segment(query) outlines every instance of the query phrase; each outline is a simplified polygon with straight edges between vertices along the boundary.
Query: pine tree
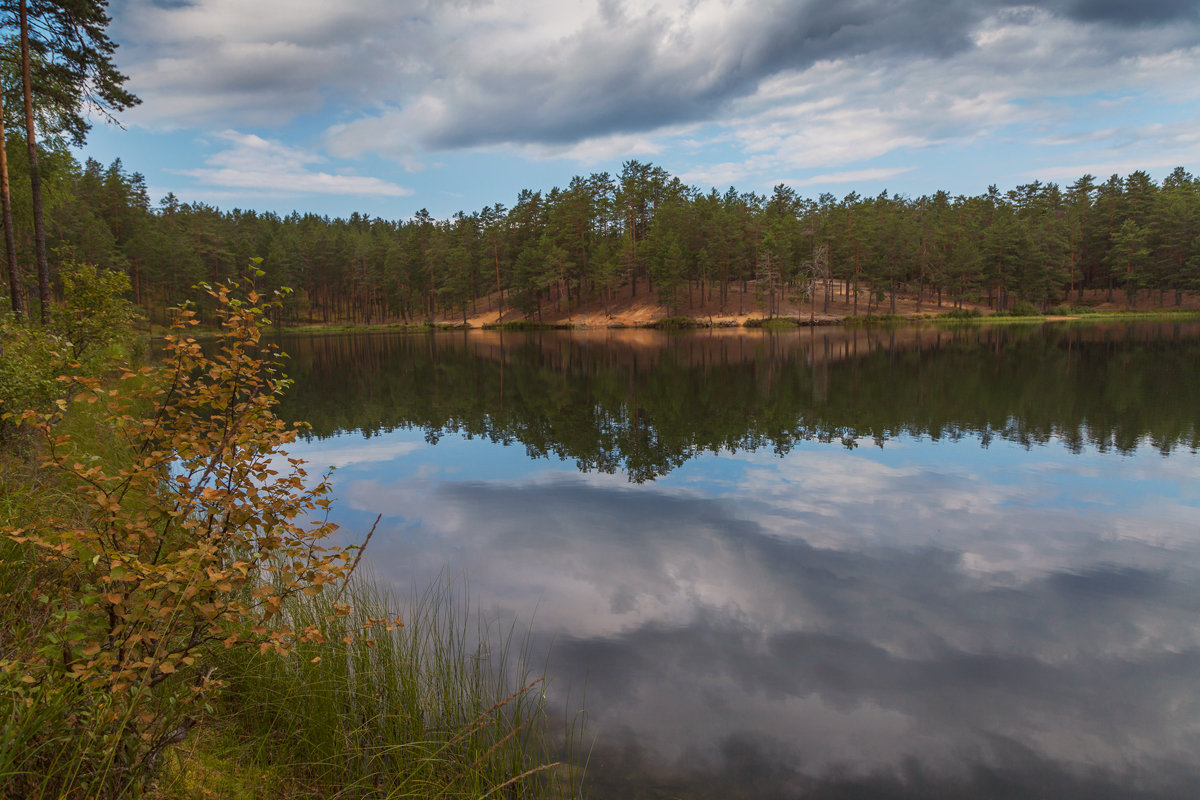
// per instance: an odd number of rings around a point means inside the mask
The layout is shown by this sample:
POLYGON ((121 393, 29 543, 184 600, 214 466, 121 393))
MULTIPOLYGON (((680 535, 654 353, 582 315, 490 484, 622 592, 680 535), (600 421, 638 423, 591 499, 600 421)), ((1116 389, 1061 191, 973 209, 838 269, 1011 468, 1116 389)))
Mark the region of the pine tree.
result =
POLYGON ((141 101, 122 87, 127 77, 116 69, 112 59, 117 46, 107 37, 107 0, 7 0, 0 8, 11 13, 15 10, 19 28, 23 96, 35 235, 35 248, 42 322, 49 320, 50 293, 40 173, 37 158, 37 131, 34 108, 33 60, 35 55, 50 79, 40 87, 47 93, 39 99, 59 106, 68 121, 66 128, 74 144, 81 145, 89 126, 83 114, 88 110, 97 112, 111 120, 114 114, 141 101))

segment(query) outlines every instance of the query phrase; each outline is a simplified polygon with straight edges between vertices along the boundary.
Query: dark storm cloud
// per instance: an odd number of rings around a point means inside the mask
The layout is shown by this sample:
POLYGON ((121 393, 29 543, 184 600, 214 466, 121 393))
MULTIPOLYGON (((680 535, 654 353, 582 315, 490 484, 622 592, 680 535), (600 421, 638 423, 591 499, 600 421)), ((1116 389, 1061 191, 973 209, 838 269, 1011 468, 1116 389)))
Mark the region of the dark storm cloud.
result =
MULTIPOLYGON (((1058 60, 1080 70, 1102 71, 1123 58, 1195 45, 1197 14, 1195 4, 1176 0, 1126 4, 1115 0, 1059 0, 1034 6, 988 0, 859 0, 855 2, 675 3, 643 4, 613 1, 562 7, 521 3, 395 3, 367 0, 330 4, 261 0, 248 8, 231 0, 113 0, 114 34, 123 45, 118 62, 131 73, 131 87, 148 101, 136 112, 177 124, 201 120, 229 125, 248 120, 285 122, 298 113, 329 109, 342 121, 329 132, 331 150, 349 155, 370 151, 398 154, 419 146, 434 150, 511 143, 560 146, 606 135, 652 132, 667 126, 721 119, 735 102, 751 97, 770 79, 806 69, 823 60, 853 59, 887 75, 919 60, 948 61, 979 50, 979 32, 996 19, 1023 22, 1036 32, 1039 12, 1080 26, 1073 46, 1037 54, 1051 71, 1058 60), (548 28, 540 17, 562 11, 559 27, 548 28)), ((1029 60, 1017 54, 973 67, 980 92, 1004 83, 1000 70, 1022 70, 1029 60)), ((825 87, 840 98, 853 94, 854 85, 825 87)))
POLYGON ((1174 22, 1200 20, 1200 8, 1194 0, 1144 0, 1132 2, 1128 0, 1075 0, 1071 2, 1056 4, 1069 18, 1085 22, 1100 22, 1121 24, 1150 25, 1174 22))
POLYGON ((786 69, 803 69, 820 60, 870 53, 881 59, 917 56, 945 57, 970 47, 969 33, 981 12, 969 4, 928 0, 908 0, 899 3, 878 1, 853 3, 774 3, 757 6, 740 27, 703 49, 696 48, 698 34, 687 27, 687 18, 671 21, 650 16, 632 17, 615 13, 569 38, 551 58, 554 70, 497 67, 493 72, 478 76, 481 92, 478 103, 455 107, 442 125, 430 134, 429 146, 450 148, 513 140, 562 143, 607 133, 638 131, 706 118, 728 100, 752 92, 763 79, 786 69), (522 99, 523 114, 504 107, 515 99, 522 99))
MULTIPOLYGON (((752 95, 765 79, 790 71, 801 71, 823 60, 867 57, 882 69, 916 59, 947 59, 976 47, 974 37, 984 19, 991 13, 1027 14, 1027 4, 925 0, 851 2, 777 3, 759 6, 734 21, 726 35, 706 39, 704 31, 694 30, 687 15, 671 20, 621 14, 588 26, 526 64, 497 64, 485 74, 475 74, 479 93, 447 94, 446 115, 423 133, 428 148, 454 148, 505 142, 564 144, 599 135, 637 132, 713 118, 731 101, 752 95)), ((1084 2, 1043 4, 1044 10, 1078 22, 1150 26, 1195 20, 1195 7, 1184 3, 1131 3, 1084 2)), ((1099 67, 1154 45, 1143 39, 1124 43, 1109 34, 1086 53, 1099 67)), ((1178 36, 1165 36, 1160 44, 1166 49, 1180 44, 1178 36)))

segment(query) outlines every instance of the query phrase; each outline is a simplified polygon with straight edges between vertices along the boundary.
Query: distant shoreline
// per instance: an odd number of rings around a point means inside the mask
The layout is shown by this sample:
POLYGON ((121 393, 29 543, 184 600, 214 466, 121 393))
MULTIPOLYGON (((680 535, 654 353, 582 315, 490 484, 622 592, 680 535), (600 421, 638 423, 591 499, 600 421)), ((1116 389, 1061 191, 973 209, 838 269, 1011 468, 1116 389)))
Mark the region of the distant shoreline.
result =
MULTIPOLYGON (((1082 322, 1159 321, 1200 321, 1200 310, 1186 308, 1177 310, 1110 310, 1079 314, 1012 315, 1004 314, 984 314, 977 316, 953 316, 935 313, 899 315, 879 315, 833 318, 819 316, 813 319, 790 317, 746 317, 740 320, 716 319, 712 321, 690 317, 667 317, 629 323, 616 318, 607 324, 572 322, 539 322, 526 320, 482 324, 443 322, 411 324, 393 322, 381 323, 356 323, 352 322, 276 324, 264 330, 264 334, 421 333, 460 331, 520 332, 628 330, 684 331, 688 330, 769 331, 799 330, 804 328, 882 326, 922 324, 947 325, 1001 325, 1082 322)), ((215 328, 200 326, 191 332, 198 338, 211 338, 220 332, 215 328)), ((170 330, 154 324, 148 332, 153 339, 165 336, 170 330)))

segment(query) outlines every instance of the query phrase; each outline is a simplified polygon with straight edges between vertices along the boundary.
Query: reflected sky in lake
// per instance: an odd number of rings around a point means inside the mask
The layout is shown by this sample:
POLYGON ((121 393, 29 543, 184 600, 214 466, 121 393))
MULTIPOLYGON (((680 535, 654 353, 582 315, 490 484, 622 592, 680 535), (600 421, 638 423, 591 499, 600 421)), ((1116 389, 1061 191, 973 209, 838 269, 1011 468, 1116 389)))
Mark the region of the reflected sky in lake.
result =
POLYGON ((622 474, 581 473, 572 461, 530 458, 524 447, 450 433, 433 442, 419 427, 365 437, 353 432, 296 444, 291 450, 315 467, 335 466, 336 520, 349 532, 362 532, 384 514, 367 554, 375 574, 404 592, 444 574, 467 581, 472 602, 489 618, 529 625, 534 647, 547 650, 551 696, 586 690, 594 797, 1185 797, 1200 794, 1200 460, 1179 448, 1166 457, 1149 445, 1121 454, 1049 441, 1040 445, 901 434, 883 444, 800 442, 782 457, 764 449, 698 453, 653 482, 635 484, 622 474))

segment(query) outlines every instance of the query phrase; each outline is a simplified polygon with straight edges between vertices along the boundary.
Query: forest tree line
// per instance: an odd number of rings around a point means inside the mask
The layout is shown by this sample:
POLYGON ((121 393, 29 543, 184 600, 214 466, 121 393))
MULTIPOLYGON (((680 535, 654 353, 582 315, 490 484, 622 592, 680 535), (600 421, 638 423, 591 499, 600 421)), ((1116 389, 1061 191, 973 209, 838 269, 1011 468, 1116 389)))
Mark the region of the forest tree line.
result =
MULTIPOLYGON (((1082 302, 1086 290, 1101 290, 1108 301, 1176 305, 1200 288, 1200 181, 1180 166, 1158 184, 1143 170, 1101 181, 1087 174, 1066 187, 1038 180, 1003 192, 994 187, 975 197, 940 192, 916 198, 893 194, 804 197, 779 184, 769 196, 735 190, 702 192, 654 165, 628 160, 620 173, 573 177, 566 188, 520 192, 511 208, 500 204, 438 220, 423 209, 407 220, 387 220, 356 212, 345 219, 295 212, 287 216, 180 201, 172 194, 153 205, 142 176, 120 163, 77 162, 66 148, 50 143, 40 155, 52 273, 69 260, 120 269, 129 275, 134 301, 158 321, 180 302, 203 298, 195 285, 242 275, 250 258, 261 257, 261 288, 293 287, 284 315, 289 321, 419 322, 468 316, 489 309, 507 319, 569 316, 584 303, 607 310, 619 294, 651 297, 681 315, 697 301, 754 305, 766 316, 777 315, 784 299, 827 305, 835 294, 858 314, 893 312, 897 293, 916 293, 929 310, 980 302, 1000 312, 1023 300, 1043 310, 1054 304, 1082 302)), ((28 203, 13 193, 18 264, 30 264, 34 248, 28 203)), ((23 143, 9 137, 9 167, 14 185, 28 166, 23 143)), ((27 269, 19 279, 35 289, 27 269)))

